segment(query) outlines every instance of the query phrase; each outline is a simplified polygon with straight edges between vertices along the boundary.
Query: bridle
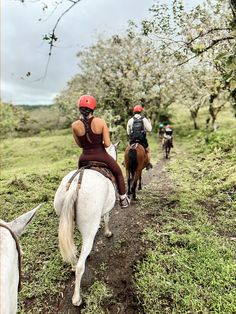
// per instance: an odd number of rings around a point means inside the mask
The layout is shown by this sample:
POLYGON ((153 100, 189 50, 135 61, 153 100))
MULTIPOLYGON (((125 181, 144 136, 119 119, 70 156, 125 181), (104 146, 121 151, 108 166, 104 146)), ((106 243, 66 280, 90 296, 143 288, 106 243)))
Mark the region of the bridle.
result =
POLYGON ((2 227, 8 230, 10 233, 15 242, 17 251, 18 253, 18 264, 19 274, 18 291, 20 291, 21 287, 21 251, 18 239, 16 235, 7 225, 0 223, 0 227, 2 227))

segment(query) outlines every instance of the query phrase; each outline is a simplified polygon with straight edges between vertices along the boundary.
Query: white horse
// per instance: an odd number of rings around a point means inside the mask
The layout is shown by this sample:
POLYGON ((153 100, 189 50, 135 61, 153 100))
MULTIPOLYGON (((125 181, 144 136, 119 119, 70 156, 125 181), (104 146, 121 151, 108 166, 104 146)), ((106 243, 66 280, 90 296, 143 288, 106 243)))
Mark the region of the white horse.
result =
POLYGON ((0 313, 7 314, 13 314, 17 312, 17 307, 18 291, 20 287, 20 276, 21 254, 18 238, 23 232, 25 228, 31 221, 35 214, 37 210, 41 205, 40 205, 28 212, 20 216, 13 221, 7 223, 0 219, 0 313))
MULTIPOLYGON (((75 306, 79 306, 82 302, 80 291, 81 280, 85 269, 85 262, 92 249, 95 236, 98 230, 100 222, 102 216, 104 216, 105 228, 105 236, 110 237, 113 235, 109 229, 109 211, 115 206, 116 194, 113 183, 107 177, 94 170, 86 169, 84 170, 80 188, 78 190, 78 180, 79 174, 75 176, 68 190, 67 189, 67 184, 70 178, 75 174, 76 170, 72 171, 64 177, 55 195, 54 202, 54 206, 56 213, 60 215, 59 232, 58 230, 60 252, 64 260, 71 263, 72 267, 75 271, 75 287, 72 302, 75 306), (76 249, 74 241, 74 220, 82 236, 82 249, 78 260, 76 256, 76 249)), ((118 143, 117 143, 108 147, 107 151, 115 160, 117 157, 117 147, 118 143)))

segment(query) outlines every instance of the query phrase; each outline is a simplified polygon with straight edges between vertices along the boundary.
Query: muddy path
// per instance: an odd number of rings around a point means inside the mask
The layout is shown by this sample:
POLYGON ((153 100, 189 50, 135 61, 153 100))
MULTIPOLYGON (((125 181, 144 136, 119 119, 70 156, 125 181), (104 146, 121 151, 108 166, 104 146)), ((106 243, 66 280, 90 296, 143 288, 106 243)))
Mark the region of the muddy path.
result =
MULTIPOLYGON (((110 214, 110 228, 113 233, 113 237, 109 239, 105 238, 103 234, 103 228, 100 228, 96 236, 94 245, 91 253, 86 263, 86 267, 81 286, 82 294, 87 291, 96 280, 103 281, 112 291, 112 298, 105 303, 103 303, 103 307, 106 312, 110 314, 135 314, 143 312, 141 307, 135 298, 135 290, 133 282, 133 273, 135 264, 145 256, 145 250, 141 238, 144 229, 153 223, 152 218, 147 211, 141 210, 139 200, 134 201, 128 209, 122 209, 117 205, 110 214)), ((162 158, 151 170, 143 172, 143 186, 155 182, 158 186, 158 192, 160 196, 160 200, 168 198, 169 188, 168 175, 165 169, 168 160, 162 158)), ((66 285, 59 302, 55 313, 81 313, 81 309, 85 306, 83 304, 78 308, 74 307, 71 302, 74 286, 74 276, 72 273, 71 279, 66 285)), ((142 196, 137 193, 139 198, 142 196)))

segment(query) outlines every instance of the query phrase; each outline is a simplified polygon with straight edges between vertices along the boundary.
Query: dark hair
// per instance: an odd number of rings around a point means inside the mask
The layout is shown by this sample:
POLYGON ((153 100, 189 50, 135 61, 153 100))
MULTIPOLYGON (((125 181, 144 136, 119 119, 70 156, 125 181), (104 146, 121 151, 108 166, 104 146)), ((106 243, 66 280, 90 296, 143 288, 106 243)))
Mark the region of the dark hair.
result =
POLYGON ((84 124, 85 128, 85 134, 89 142, 92 143, 91 139, 90 139, 88 131, 89 130, 88 119, 89 121, 88 117, 90 113, 93 113, 93 110, 89 108, 85 107, 80 107, 79 110, 82 116, 82 119, 81 119, 84 124))
POLYGON ((89 108, 85 107, 80 107, 79 110, 81 114, 82 115, 84 120, 86 120, 87 119, 89 114, 94 112, 93 111, 93 110, 89 108))

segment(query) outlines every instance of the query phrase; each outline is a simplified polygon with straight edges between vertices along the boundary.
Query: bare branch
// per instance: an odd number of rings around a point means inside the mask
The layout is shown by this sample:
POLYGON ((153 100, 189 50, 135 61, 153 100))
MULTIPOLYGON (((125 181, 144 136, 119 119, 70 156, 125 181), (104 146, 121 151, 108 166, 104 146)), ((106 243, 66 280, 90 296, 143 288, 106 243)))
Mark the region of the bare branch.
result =
POLYGON ((57 38, 55 34, 57 28, 59 23, 64 16, 76 5, 82 0, 68 0, 69 2, 73 2, 72 3, 59 17, 56 22, 48 39, 49 39, 49 50, 48 57, 45 69, 43 76, 36 80, 34 81, 39 81, 44 79, 46 77, 48 70, 49 65, 51 58, 52 52, 54 45, 55 41, 57 41, 57 38))
POLYGON ((236 20, 236 0, 230 0, 230 6, 235 22, 236 20))
POLYGON ((213 28, 211 29, 204 33, 205 32, 200 32, 199 35, 192 39, 189 42, 185 42, 186 45, 190 45, 191 44, 196 40, 200 38, 202 38, 211 33, 218 31, 229 31, 232 29, 228 28, 213 28))
POLYGON ((213 40, 212 39, 212 43, 197 54, 178 64, 176 65, 179 66, 180 66, 187 63, 191 60, 201 55, 212 48, 216 45, 223 41, 230 40, 235 40, 236 37, 234 36, 227 36, 229 37, 220 38, 213 40))

